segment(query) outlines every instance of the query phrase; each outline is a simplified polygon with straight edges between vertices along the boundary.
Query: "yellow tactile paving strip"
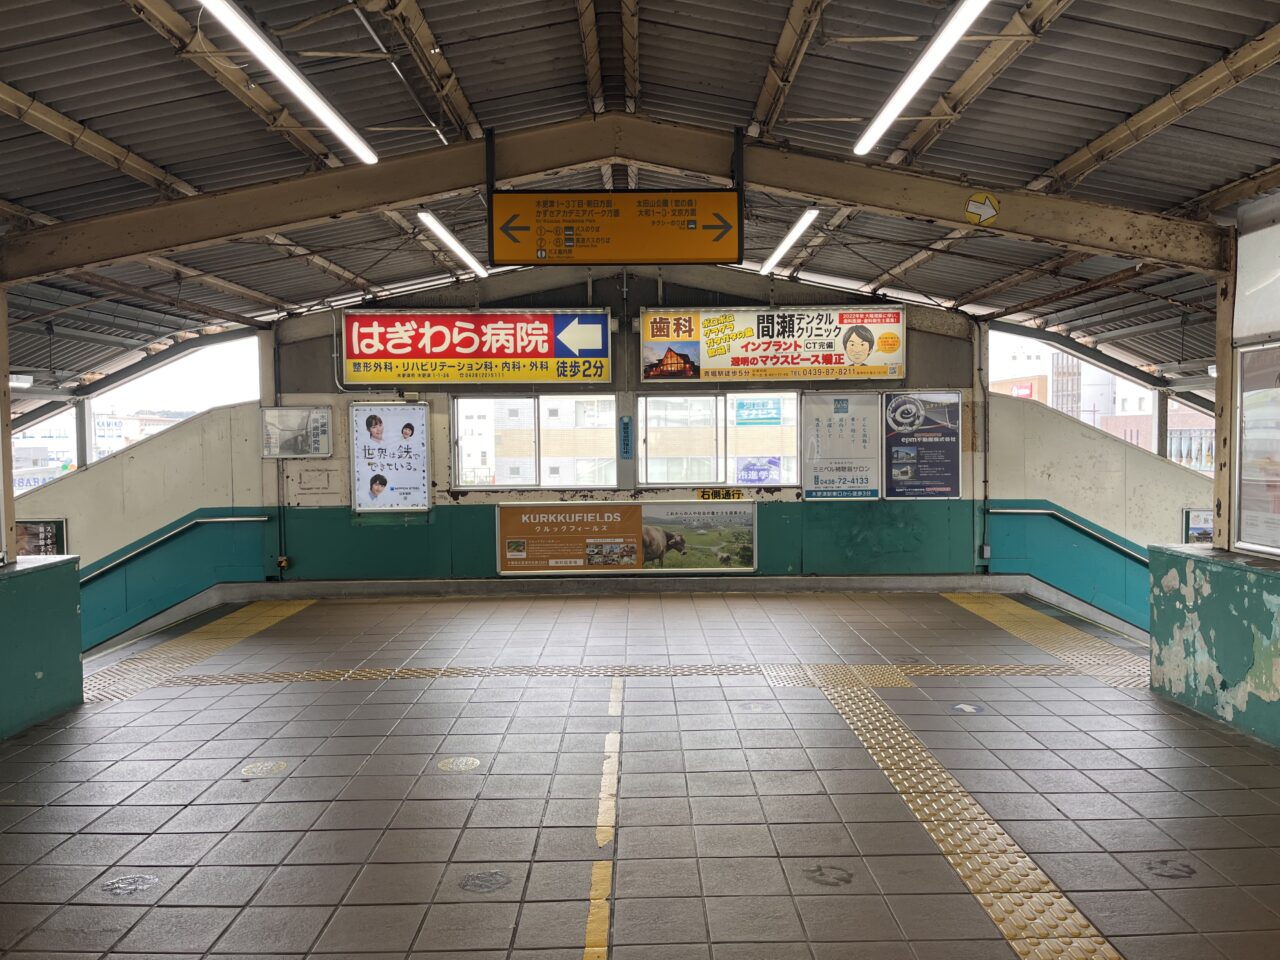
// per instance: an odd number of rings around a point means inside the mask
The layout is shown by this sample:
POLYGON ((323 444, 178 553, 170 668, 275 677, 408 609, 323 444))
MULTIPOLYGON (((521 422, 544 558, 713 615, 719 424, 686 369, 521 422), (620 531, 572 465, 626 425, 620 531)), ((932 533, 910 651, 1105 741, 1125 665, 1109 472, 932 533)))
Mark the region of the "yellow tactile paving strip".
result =
POLYGON ((84 678, 84 698, 86 702, 122 701, 143 690, 162 684, 171 677, 242 641, 311 605, 313 600, 251 603, 210 623, 90 674, 84 678))
POLYGON ((1019 956, 1031 960, 1123 960, 1120 955, 1018 845, 944 767, 877 694, 852 671, 843 671, 838 682, 831 681, 832 673, 814 669, 825 694, 849 724, 904 801, 1019 956))
POLYGON ((1149 675, 1149 660, 1126 651, 1103 639, 1084 632, 1006 596, 990 594, 941 594, 948 600, 1081 671, 1107 681, 1132 681, 1140 677, 1144 682, 1113 682, 1117 686, 1145 686, 1149 675))

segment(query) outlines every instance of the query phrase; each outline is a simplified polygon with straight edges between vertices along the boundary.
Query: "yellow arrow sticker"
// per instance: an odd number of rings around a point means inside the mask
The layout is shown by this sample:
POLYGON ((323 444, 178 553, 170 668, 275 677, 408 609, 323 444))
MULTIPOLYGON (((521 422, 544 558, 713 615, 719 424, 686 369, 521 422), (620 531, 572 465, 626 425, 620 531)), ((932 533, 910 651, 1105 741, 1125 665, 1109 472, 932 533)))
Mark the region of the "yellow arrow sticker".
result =
POLYGON ((982 226, 994 223, 998 216, 1000 208, 1000 201, 994 194, 983 192, 971 194, 968 200, 965 212, 965 219, 972 224, 982 226))

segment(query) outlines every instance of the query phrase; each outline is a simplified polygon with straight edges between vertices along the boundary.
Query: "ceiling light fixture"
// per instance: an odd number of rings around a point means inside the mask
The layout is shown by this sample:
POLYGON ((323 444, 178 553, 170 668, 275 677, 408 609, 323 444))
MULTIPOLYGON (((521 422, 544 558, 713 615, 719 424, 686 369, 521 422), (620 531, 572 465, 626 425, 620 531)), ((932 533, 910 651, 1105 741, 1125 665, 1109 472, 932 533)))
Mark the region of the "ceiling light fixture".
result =
POLYGON ((488 271, 478 260, 454 235, 436 216, 428 211, 419 211, 418 215, 423 224, 442 242, 478 277, 483 278, 488 276, 488 271))
POLYGON ((811 225, 819 214, 819 208, 810 208, 804 211, 778 246, 759 270, 760 275, 769 275, 785 255, 811 225))
POLYGON ((919 91, 988 5, 991 0, 962 0, 899 84, 858 141, 853 152, 860 156, 868 154, 909 105, 919 91))
POLYGON ((373 165, 379 161, 377 155, 368 144, 337 112, 323 96, 282 53, 266 35, 230 0, 200 0, 201 4, 265 67, 301 101, 306 108, 364 163, 373 165))

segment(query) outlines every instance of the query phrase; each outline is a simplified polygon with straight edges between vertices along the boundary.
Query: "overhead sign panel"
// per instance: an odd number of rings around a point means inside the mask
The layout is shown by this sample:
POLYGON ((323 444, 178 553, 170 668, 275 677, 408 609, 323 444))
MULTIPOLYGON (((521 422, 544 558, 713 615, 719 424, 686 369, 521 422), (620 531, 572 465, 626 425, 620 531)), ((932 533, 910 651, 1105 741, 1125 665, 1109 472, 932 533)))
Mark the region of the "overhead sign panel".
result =
POLYGON ((739 192, 730 190, 706 191, 492 192, 491 197, 490 253, 494 266, 532 265, 720 264, 741 262, 743 253, 739 192))
POLYGON ((643 377, 644 381, 843 379, 899 379, 905 377, 905 309, 898 306, 821 306, 817 307, 746 307, 703 309, 646 309, 641 315, 643 377))
POLYGON ((455 383, 610 382, 610 313, 601 309, 538 312, 514 311, 346 311, 342 323, 343 382, 350 385, 402 385, 406 383, 455 383))

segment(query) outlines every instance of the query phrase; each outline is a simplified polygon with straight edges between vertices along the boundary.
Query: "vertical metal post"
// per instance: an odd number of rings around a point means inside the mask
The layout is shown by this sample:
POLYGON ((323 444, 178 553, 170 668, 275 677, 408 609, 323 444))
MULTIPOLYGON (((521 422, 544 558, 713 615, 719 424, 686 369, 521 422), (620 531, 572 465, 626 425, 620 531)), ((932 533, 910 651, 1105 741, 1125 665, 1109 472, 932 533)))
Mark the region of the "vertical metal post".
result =
POLYGON ((1169 422, 1168 424, 1170 398, 1168 392, 1158 389, 1155 393, 1154 428, 1155 432, 1155 453, 1164 458, 1168 458, 1169 454, 1169 422))
POLYGON ((76 465, 77 469, 82 469, 88 466, 90 462, 91 426, 90 409, 91 401, 89 397, 83 397, 74 404, 76 465))
POLYGON ((8 318, 7 311, 7 298, 4 288, 0 287, 0 564, 16 558, 17 546, 15 522, 13 456, 11 420, 11 401, 8 318))
POLYGON ((1218 281, 1216 319, 1216 356, 1215 413, 1216 417, 1214 495, 1214 547, 1229 550, 1236 535, 1234 528, 1234 511, 1236 468, 1236 425, 1239 414, 1237 399, 1233 330, 1238 239, 1234 232, 1228 240, 1228 273, 1218 281))

